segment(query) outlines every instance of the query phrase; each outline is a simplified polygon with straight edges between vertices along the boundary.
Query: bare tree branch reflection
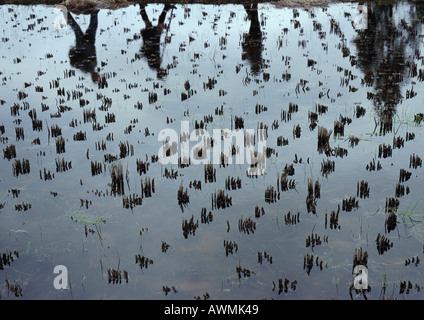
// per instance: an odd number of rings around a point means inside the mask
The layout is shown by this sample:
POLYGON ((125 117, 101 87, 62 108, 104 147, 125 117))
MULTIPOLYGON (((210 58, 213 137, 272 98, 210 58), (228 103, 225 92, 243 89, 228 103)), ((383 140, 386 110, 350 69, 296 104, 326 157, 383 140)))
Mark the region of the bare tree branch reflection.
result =
POLYGON ((99 82, 99 74, 95 71, 97 64, 95 41, 98 24, 98 9, 96 11, 90 14, 90 22, 88 27, 85 33, 83 33, 80 27, 73 17, 69 11, 68 14, 68 24, 70 25, 74 32, 76 40, 75 41, 75 46, 70 49, 69 53, 70 63, 73 67, 77 68, 86 73, 90 73, 93 82, 99 82))
POLYGON ((143 44, 140 50, 143 56, 147 61, 148 65, 151 69, 156 71, 158 79, 163 79, 167 74, 167 70, 161 67, 162 61, 162 57, 160 48, 161 44, 161 37, 162 33, 165 28, 165 19, 167 14, 169 10, 175 8, 172 4, 166 3, 159 17, 157 26, 153 26, 146 12, 145 8, 145 4, 140 4, 140 13, 144 23, 145 23, 145 28, 140 31, 143 40, 143 44))

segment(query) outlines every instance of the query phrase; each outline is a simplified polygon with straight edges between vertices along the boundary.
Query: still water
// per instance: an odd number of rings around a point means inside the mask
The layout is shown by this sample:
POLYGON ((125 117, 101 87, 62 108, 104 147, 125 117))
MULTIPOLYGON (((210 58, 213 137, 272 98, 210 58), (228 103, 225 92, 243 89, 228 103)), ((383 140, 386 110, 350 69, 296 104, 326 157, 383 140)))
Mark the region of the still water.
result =
MULTIPOLYGON (((85 15, 64 15, 50 6, 0 5, 1 27, 0 60, 0 140, 2 152, 0 162, 0 250, 2 258, 0 295, 4 299, 422 299, 423 250, 422 155, 423 138, 423 7, 421 3, 399 2, 385 5, 368 4, 367 29, 354 28, 357 3, 332 4, 325 7, 296 8, 267 3, 249 6, 238 5, 164 4, 133 5, 117 10, 103 10, 85 15), (179 134, 186 123, 190 132, 201 127, 212 139, 214 130, 254 130, 256 145, 260 142, 259 129, 265 129, 266 161, 261 174, 249 175, 249 163, 236 163, 237 149, 232 149, 232 164, 164 163, 158 157, 163 129, 179 134), (367 290, 355 290, 353 268, 358 265, 367 267, 367 290), (54 289, 56 265, 64 265, 68 271, 67 291, 54 289)), ((189 143, 191 149, 199 142, 196 135, 189 143)), ((179 138, 176 149, 178 158, 182 151, 179 138)))

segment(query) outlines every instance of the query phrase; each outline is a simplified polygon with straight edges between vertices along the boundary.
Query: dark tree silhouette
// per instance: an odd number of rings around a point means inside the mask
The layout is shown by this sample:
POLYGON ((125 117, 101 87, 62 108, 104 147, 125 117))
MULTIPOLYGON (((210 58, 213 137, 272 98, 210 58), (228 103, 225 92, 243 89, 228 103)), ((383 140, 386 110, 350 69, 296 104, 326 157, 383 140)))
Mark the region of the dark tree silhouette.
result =
MULTIPOLYGON (((408 55, 408 47, 412 49, 412 53, 417 47, 417 40, 416 33, 420 24, 419 19, 411 19, 412 23, 409 25, 402 19, 400 23, 396 23, 396 19, 393 17, 396 4, 387 4, 367 3, 367 11, 368 27, 364 30, 358 30, 358 35, 354 41, 357 50, 358 66, 364 74, 364 78, 367 85, 374 88, 374 93, 372 96, 374 107, 380 119, 380 126, 385 126, 390 129, 398 105, 404 98, 401 91, 405 82, 405 78, 409 76, 407 71, 408 55)), ((413 10, 413 4, 411 4, 411 9, 410 13, 415 16, 416 11, 413 10)), ((379 132, 385 134, 384 129, 379 132)))
POLYGON ((165 28, 165 19, 167 14, 170 9, 174 8, 174 6, 170 4, 166 3, 159 17, 157 26, 153 26, 145 10, 145 4, 140 5, 140 13, 142 18, 145 25, 145 28, 141 30, 141 36, 143 40, 143 44, 140 51, 141 51, 142 55, 147 61, 148 65, 151 69, 156 71, 158 79, 162 79, 167 75, 167 70, 163 69, 161 65, 162 63, 162 59, 160 47, 161 45, 161 37, 162 33, 165 28))
POLYGON ((250 63, 251 69, 252 74, 257 75, 259 74, 262 68, 262 50, 263 52, 262 33, 261 28, 259 20, 258 9, 258 3, 253 3, 251 4, 245 4, 244 7, 247 14, 250 25, 249 32, 243 35, 243 39, 242 48, 243 52, 242 57, 243 60, 247 59, 250 63))
POLYGON ((75 41, 75 46, 71 48, 69 52, 70 64, 74 67, 79 69, 86 73, 90 73, 93 82, 99 82, 99 75, 96 71, 97 62, 95 42, 97 29, 98 25, 98 10, 90 14, 90 22, 88 27, 85 33, 83 33, 80 27, 76 21, 75 21, 70 12, 68 12, 68 24, 70 25, 74 32, 76 40, 75 41))

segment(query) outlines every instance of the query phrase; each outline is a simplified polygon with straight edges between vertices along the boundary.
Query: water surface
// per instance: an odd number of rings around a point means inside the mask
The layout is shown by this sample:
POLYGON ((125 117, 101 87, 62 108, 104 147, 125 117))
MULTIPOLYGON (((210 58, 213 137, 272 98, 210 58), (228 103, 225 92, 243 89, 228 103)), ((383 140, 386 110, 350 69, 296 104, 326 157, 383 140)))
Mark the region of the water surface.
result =
POLYGON ((368 30, 356 30, 353 25, 357 3, 333 4, 324 8, 287 8, 265 3, 256 6, 180 4, 163 12, 164 4, 136 5, 114 11, 102 10, 92 15, 71 15, 66 29, 55 26, 60 16, 53 7, 2 5, 0 116, 2 153, 0 171, 0 252, 10 264, 0 270, 1 298, 6 299, 352 299, 422 299, 421 263, 423 257, 422 214, 422 123, 422 9, 420 3, 399 2, 394 4, 368 6, 368 30), (213 165, 216 181, 206 181, 204 164, 164 165, 154 159, 163 143, 157 139, 160 131, 167 128, 180 132, 183 121, 189 121, 190 133, 201 120, 210 136, 214 129, 234 129, 236 117, 244 119, 244 129, 257 129, 266 124, 268 151, 264 175, 248 176, 248 164, 213 165), (355 249, 367 254, 368 292, 352 291, 355 249), (56 290, 53 285, 55 265, 65 265, 69 272, 69 290, 56 290), (212 199, 221 190, 232 202, 225 208, 215 208, 212 199), (112 171, 122 165, 123 190, 113 185, 112 171), (324 128, 331 132, 326 146, 319 149, 319 134, 324 128), (186 191, 190 201, 181 207, 177 199, 180 186, 186 191), (226 189, 226 178, 241 179, 240 187, 226 189), (320 193, 308 197, 308 183, 320 185, 320 193), (389 232, 386 222, 392 211, 396 216, 395 228, 389 232), (107 272, 121 272, 121 283, 112 283, 107 272), (379 234, 387 239, 385 250, 379 251, 376 241, 379 234), (144 194, 146 178, 155 184, 150 197, 144 194), (131 195, 140 201, 127 209, 124 200, 131 195), (293 182, 287 190, 282 189, 282 174, 293 182), (238 225, 246 219, 254 223, 249 230, 238 225), (344 130, 335 135, 336 120, 344 124, 344 130), (338 220, 330 222, 330 213, 339 211, 338 220), (192 217, 196 229, 184 229, 192 217), (412 155, 418 156, 416 167, 410 165, 412 155), (362 180, 367 194, 357 192, 362 180), (29 160, 29 168, 13 169, 29 160), (265 191, 275 190, 274 202, 265 191), (287 222, 289 211, 297 223, 287 222), (232 254, 224 244, 235 244, 232 254), (304 260, 313 255, 309 269, 304 260), (143 161, 147 171, 137 170, 143 161), (352 208, 342 206, 349 198, 352 208), (85 140, 77 140, 77 134, 85 135, 85 140), (308 244, 308 236, 318 241, 308 244), (202 220, 202 209, 209 219, 202 220), (175 177, 164 174, 177 171, 175 177), (378 153, 384 145, 386 153, 378 153), (56 165, 63 160, 66 167, 56 165), (298 125, 300 136, 294 134, 298 125))

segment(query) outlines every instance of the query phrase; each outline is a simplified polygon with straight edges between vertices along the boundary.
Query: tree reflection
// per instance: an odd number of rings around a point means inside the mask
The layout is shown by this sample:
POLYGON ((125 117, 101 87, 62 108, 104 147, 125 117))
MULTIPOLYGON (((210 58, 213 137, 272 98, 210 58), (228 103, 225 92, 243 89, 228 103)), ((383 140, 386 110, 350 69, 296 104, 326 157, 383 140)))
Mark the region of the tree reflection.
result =
POLYGON ((145 10, 145 4, 140 5, 140 13, 144 23, 145 23, 145 28, 140 31, 143 40, 143 44, 141 48, 141 52, 143 56, 147 61, 148 65, 151 69, 156 71, 158 79, 162 79, 167 75, 167 71, 161 67, 162 61, 162 56, 160 51, 162 31, 165 29, 165 19, 167 14, 170 9, 174 8, 174 6, 170 4, 166 3, 159 17, 157 26, 153 26, 145 10))
POLYGON ((71 48, 69 52, 70 64, 74 67, 79 69, 86 73, 90 73, 93 82, 99 82, 99 74, 95 71, 97 64, 96 50, 95 45, 95 41, 98 23, 98 10, 90 14, 90 22, 88 27, 85 33, 83 33, 80 27, 73 17, 69 11, 68 14, 68 23, 71 27, 74 32, 76 40, 75 41, 75 46, 71 48))
POLYGON ((384 4, 368 3, 367 8, 368 28, 364 30, 358 30, 358 35, 354 41, 357 49, 358 59, 358 66, 364 74, 364 84, 368 86, 373 86, 375 90, 370 97, 373 101, 375 109, 380 119, 380 134, 384 134, 391 131, 391 127, 397 106, 404 98, 401 91, 404 83, 404 77, 408 75, 407 69, 408 57, 408 46, 414 50, 417 46, 417 39, 416 35, 420 22, 413 18, 416 12, 411 4, 410 24, 399 17, 394 17, 395 8, 396 4, 384 4))
POLYGON ((262 68, 262 50, 263 52, 262 33, 259 19, 258 10, 258 6, 257 2, 252 4, 245 4, 244 7, 247 14, 250 25, 249 32, 244 34, 243 36, 242 51, 243 49, 242 60, 248 59, 250 63, 252 74, 257 75, 259 74, 262 68))

